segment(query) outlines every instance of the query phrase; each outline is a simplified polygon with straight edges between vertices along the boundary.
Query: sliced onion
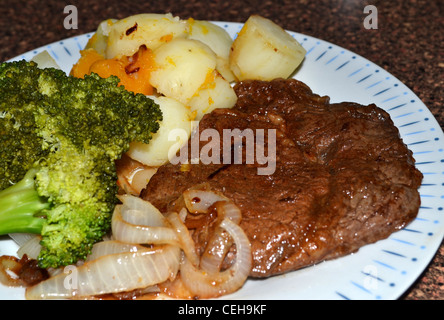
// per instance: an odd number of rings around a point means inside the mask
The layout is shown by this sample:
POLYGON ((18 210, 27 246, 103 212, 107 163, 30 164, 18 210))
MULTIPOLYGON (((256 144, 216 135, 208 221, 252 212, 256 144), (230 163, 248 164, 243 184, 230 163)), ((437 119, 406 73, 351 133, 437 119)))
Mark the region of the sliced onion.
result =
POLYGON ((195 245, 193 240, 190 235, 189 231, 183 222, 178 214, 174 212, 172 212, 167 215, 167 218, 178 237, 180 246, 186 256, 194 266, 199 266, 199 258, 195 249, 195 245))
POLYGON ((222 195, 206 190, 189 189, 183 195, 183 202, 191 213, 208 213, 211 206, 215 208, 218 215, 214 234, 212 235, 202 258, 197 255, 194 242, 184 222, 188 213, 184 207, 179 214, 172 212, 164 215, 150 203, 136 196, 126 194, 118 197, 123 203, 116 206, 112 219, 112 240, 105 240, 94 245, 91 253, 83 264, 70 267, 66 273, 62 270, 50 278, 26 290, 27 299, 78 298, 121 292, 138 292, 176 278, 179 268, 183 285, 194 297, 207 298, 215 297, 237 291, 246 280, 251 270, 251 245, 246 235, 240 226, 241 212, 237 206, 222 195), (236 260, 226 271, 219 271, 223 260, 233 242, 236 249, 236 260), (155 244, 149 248, 141 244, 155 244))
POLYGON ((133 252, 142 251, 147 248, 140 245, 137 245, 125 243, 119 241, 111 240, 108 241, 104 241, 94 244, 91 253, 87 256, 86 262, 94 260, 106 255, 113 254, 128 252, 133 252))
POLYGON ((227 218, 234 222, 234 223, 239 224, 241 220, 242 216, 241 211, 237 205, 236 205, 232 202, 221 202, 215 204, 218 215, 221 219, 227 218))
POLYGON ((187 208, 190 213, 207 213, 209 208, 215 203, 219 201, 228 201, 228 199, 224 196, 214 192, 215 191, 210 191, 195 189, 189 189, 183 192, 183 196, 185 204, 187 208))
POLYGON ((236 246, 236 260, 232 266, 224 271, 216 273, 210 273, 196 268, 186 257, 180 267, 181 280, 194 296, 201 298, 211 298, 234 292, 242 286, 246 280, 250 272, 252 264, 251 251, 251 245, 246 235, 241 227, 230 220, 226 218, 221 222, 220 226, 228 232, 233 239, 236 246))
POLYGON ((124 219, 129 222, 133 224, 137 224, 149 226, 166 226, 166 220, 160 211, 154 206, 149 202, 142 199, 138 197, 127 194, 118 196, 119 199, 122 203, 122 208, 121 212, 124 219))
POLYGON ((75 268, 70 268, 67 273, 62 273, 27 289, 26 294, 26 299, 43 299, 76 298, 135 290, 141 288, 145 288, 174 278, 178 272, 180 260, 180 249, 176 246, 167 245, 152 249, 146 249, 135 252, 126 252, 106 255, 75 268))
POLYGON ((139 195, 142 189, 144 189, 151 178, 156 172, 158 168, 154 167, 149 167, 131 158, 125 154, 122 158, 116 161, 116 168, 118 179, 117 183, 122 190, 129 194, 137 196, 139 195))
POLYGON ((112 222, 112 230, 114 239, 124 242, 134 244, 178 244, 177 234, 169 227, 165 225, 164 227, 153 227, 145 225, 129 223, 122 218, 122 205, 117 205, 113 213, 112 222))
POLYGON ((220 270, 224 258, 232 245, 232 240, 220 225, 220 222, 227 218, 237 224, 239 224, 241 220, 241 212, 238 206, 237 206, 232 202, 218 202, 215 204, 219 223, 212 234, 200 259, 200 267, 207 272, 216 272, 220 270))
POLYGON ((112 219, 112 230, 114 239, 124 242, 134 244, 177 244, 177 237, 174 231, 170 228, 166 219, 157 208, 156 208, 149 202, 135 196, 128 195, 118 196, 122 204, 115 207, 112 219))
POLYGON ((12 234, 8 234, 16 244, 20 247, 26 243, 28 241, 36 236, 36 234, 28 233, 10 233, 12 234))
POLYGON ((17 258, 15 257, 3 255, 4 256, 0 256, 0 283, 6 286, 15 287, 23 285, 23 281, 17 276, 17 272, 21 269, 22 266, 17 258))
POLYGON ((200 267, 201 269, 210 273, 214 273, 219 271, 222 265, 224 259, 229 250, 232 246, 233 242, 230 236, 219 226, 215 227, 215 231, 208 242, 204 252, 203 253, 200 260, 200 267))
POLYGON ((42 247, 40 243, 42 237, 38 235, 34 235, 31 237, 21 246, 20 247, 17 252, 18 257, 21 258, 26 254, 28 258, 33 259, 37 259, 40 253, 42 247))

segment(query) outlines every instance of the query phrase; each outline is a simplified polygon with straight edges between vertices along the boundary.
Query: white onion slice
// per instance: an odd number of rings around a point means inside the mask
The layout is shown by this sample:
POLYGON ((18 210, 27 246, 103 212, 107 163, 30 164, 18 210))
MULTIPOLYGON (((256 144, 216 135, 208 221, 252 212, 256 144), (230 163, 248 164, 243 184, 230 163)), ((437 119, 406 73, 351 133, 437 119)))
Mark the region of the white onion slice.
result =
POLYGON ((189 189, 185 191, 184 190, 183 195, 184 201, 187 208, 190 213, 207 213, 209 208, 216 202, 221 201, 229 201, 225 196, 218 194, 213 191, 200 190, 196 189, 189 189))
POLYGON ((16 273, 21 267, 19 260, 15 257, 4 255, 0 256, 0 284, 10 287, 18 287, 23 285, 22 280, 17 277, 16 273))
POLYGON ((114 239, 124 242, 134 244, 172 244, 177 243, 177 237, 174 231, 170 228, 166 219, 157 208, 156 208, 149 202, 135 196, 127 194, 118 197, 123 203, 115 207, 112 219, 112 230, 114 239))
POLYGON ((149 202, 142 199, 138 197, 127 194, 118 196, 119 199, 122 203, 122 208, 121 212, 125 220, 133 224, 137 224, 149 226, 165 226, 166 220, 160 211, 154 206, 149 202))
POLYGON ((113 240, 103 241, 94 244, 90 254, 87 257, 85 261, 87 262, 92 261, 106 255, 119 253, 143 251, 147 248, 143 246, 125 243, 119 241, 113 240))
POLYGON ((239 224, 241 220, 242 216, 241 211, 237 205, 230 201, 231 202, 220 202, 215 204, 218 216, 218 219, 220 216, 221 221, 225 218, 227 218, 234 222, 234 223, 239 224))
MULTIPOLYGON (((220 270, 224 258, 232 245, 232 240, 220 225, 217 225, 208 242, 200 260, 200 267, 207 272, 216 272, 220 270)), ((215 204, 219 223, 224 219, 227 218, 237 224, 239 224, 241 220, 241 212, 238 206, 237 206, 232 202, 218 202, 215 204)))
POLYGON ((175 278, 180 268, 181 281, 194 297, 205 298, 215 297, 236 291, 244 284, 251 270, 251 245, 242 228, 238 225, 241 220, 241 211, 237 206, 222 195, 210 191, 190 189, 184 195, 184 203, 188 202, 188 209, 195 213, 205 213, 213 205, 217 213, 217 226, 201 259, 197 253, 194 242, 184 222, 188 211, 184 207, 179 214, 171 212, 164 215, 150 203, 136 196, 128 195, 118 196, 122 203, 116 206, 112 218, 112 240, 103 241, 95 244, 91 253, 83 264, 76 267, 70 266, 67 271, 60 269, 59 273, 44 281, 26 290, 27 299, 78 298, 123 292, 141 292, 145 289, 175 278), (220 265, 233 242, 236 248, 235 262, 226 271, 220 271, 220 265), (141 244, 152 244, 157 245, 149 248, 141 244))
POLYGON ((200 259, 200 268, 210 273, 214 273, 219 271, 222 265, 224 259, 229 250, 233 243, 231 237, 219 226, 215 227, 215 231, 208 242, 206 247, 200 259))
POLYGON ((37 259, 40 253, 42 247, 40 243, 41 239, 42 239, 41 236, 37 235, 33 235, 31 238, 22 245, 20 247, 17 252, 18 257, 21 258, 26 254, 29 259, 37 259))
POLYGON ((112 222, 112 228, 113 238, 119 241, 134 244, 177 244, 177 236, 173 229, 168 226, 160 227, 162 226, 152 227, 147 225, 133 224, 124 220, 122 216, 122 205, 117 205, 113 213, 112 222))
POLYGON ((28 233, 10 233, 12 234, 8 234, 11 238, 18 246, 22 246, 23 245, 28 241, 33 238, 37 236, 36 234, 28 233))
POLYGON ((43 299, 76 298, 135 290, 135 289, 144 288, 172 279, 176 276, 179 267, 180 259, 180 249, 176 246, 167 245, 152 249, 147 249, 135 252, 126 252, 106 255, 75 268, 71 266, 68 273, 62 273, 27 289, 26 294, 26 299, 43 299))
POLYGON ((195 266, 199 266, 199 258, 195 249, 195 245, 193 240, 190 235, 189 231, 179 216, 176 212, 172 212, 167 215, 167 218, 178 237, 180 246, 186 256, 191 262, 195 266))
POLYGON ((249 240, 241 227, 233 222, 229 219, 224 219, 220 225, 224 229, 230 234, 233 239, 236 246, 236 260, 232 266, 226 270, 218 273, 209 273, 205 271, 197 269, 186 257, 180 267, 180 272, 182 281, 187 288, 195 296, 201 298, 211 298, 234 292, 242 286, 246 280, 250 272, 252 264, 251 247, 249 240))

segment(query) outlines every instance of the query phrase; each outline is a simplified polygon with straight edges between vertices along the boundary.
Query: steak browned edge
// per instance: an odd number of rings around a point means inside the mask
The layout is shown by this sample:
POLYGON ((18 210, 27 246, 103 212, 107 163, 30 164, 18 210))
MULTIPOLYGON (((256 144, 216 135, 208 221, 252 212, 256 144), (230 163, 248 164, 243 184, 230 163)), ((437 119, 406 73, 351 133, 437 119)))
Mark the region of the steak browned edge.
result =
MULTIPOLYGON (((313 94, 310 88, 300 81, 278 79, 270 82, 254 81, 245 81, 234 86, 239 100, 233 109, 217 109, 203 117, 199 126, 199 131, 209 128, 217 129, 222 138, 222 129, 276 129, 276 169, 272 175, 258 175, 257 164, 193 164, 186 166, 166 164, 159 169, 142 192, 141 197, 150 201, 163 212, 171 210, 184 190, 197 185, 203 184, 233 200, 242 210, 241 225, 251 242, 253 255, 252 277, 265 277, 301 268, 357 251, 360 247, 387 237, 392 233, 404 227, 416 217, 420 204, 419 187, 423 176, 416 168, 412 153, 403 142, 388 113, 373 104, 366 106, 350 102, 330 104, 329 98, 313 94)), ((211 219, 201 219, 205 222, 191 230, 200 253, 204 248, 211 228, 211 219)), ((225 260, 225 266, 229 265, 235 256, 232 251, 225 260)), ((201 141, 200 148, 208 143, 201 141)))

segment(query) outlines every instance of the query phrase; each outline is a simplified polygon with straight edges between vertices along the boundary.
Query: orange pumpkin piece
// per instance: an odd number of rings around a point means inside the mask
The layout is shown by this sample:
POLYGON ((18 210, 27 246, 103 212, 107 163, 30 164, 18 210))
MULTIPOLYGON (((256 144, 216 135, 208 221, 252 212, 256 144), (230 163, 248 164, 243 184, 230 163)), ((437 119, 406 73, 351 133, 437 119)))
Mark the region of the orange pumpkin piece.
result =
POLYGON ((152 51, 142 45, 137 52, 132 56, 128 57, 124 56, 120 58, 106 59, 93 49, 88 49, 81 51, 81 57, 78 62, 74 65, 71 71, 71 75, 83 78, 84 74, 97 73, 101 78, 106 78, 112 75, 117 76, 120 80, 119 85, 124 86, 126 90, 147 95, 152 95, 154 90, 150 83, 150 74, 154 67, 154 61, 152 51))

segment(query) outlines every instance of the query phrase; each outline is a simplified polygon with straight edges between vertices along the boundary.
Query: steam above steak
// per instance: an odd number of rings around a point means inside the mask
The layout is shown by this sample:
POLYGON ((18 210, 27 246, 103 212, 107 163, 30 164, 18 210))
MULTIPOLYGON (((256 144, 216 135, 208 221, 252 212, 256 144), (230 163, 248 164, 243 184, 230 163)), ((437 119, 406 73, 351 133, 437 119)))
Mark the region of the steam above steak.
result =
MULTIPOLYGON (((268 175, 259 175, 257 168, 265 166, 256 162, 252 164, 219 163, 180 165, 166 164, 159 169, 140 196, 150 201, 162 211, 172 210, 184 190, 201 185, 222 193, 236 203, 242 210, 241 226, 251 241, 253 256, 253 267, 250 275, 254 277, 265 277, 308 266, 324 260, 335 258, 354 252, 362 246, 388 237, 391 233, 404 227, 416 217, 420 203, 418 190, 423 176, 415 167, 412 153, 401 140, 397 129, 386 112, 374 105, 365 106, 349 102, 330 104, 328 98, 313 94, 309 87, 296 80, 275 80, 270 82, 244 81, 234 87, 239 99, 234 109, 218 109, 203 117, 199 125, 199 132, 212 127, 223 135, 223 129, 276 129, 275 171, 268 175)), ((202 252, 211 231, 212 218, 193 224, 192 230, 198 249, 202 252)), ((227 267, 235 256, 233 247, 224 262, 227 267)), ((200 149, 208 142, 200 142, 200 149)), ((265 154, 269 146, 268 141, 265 145, 265 154)))

